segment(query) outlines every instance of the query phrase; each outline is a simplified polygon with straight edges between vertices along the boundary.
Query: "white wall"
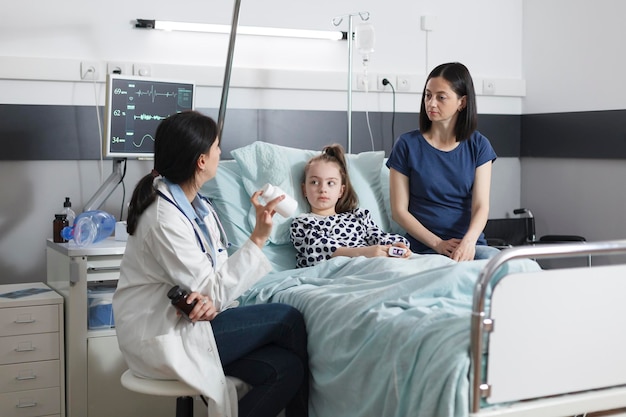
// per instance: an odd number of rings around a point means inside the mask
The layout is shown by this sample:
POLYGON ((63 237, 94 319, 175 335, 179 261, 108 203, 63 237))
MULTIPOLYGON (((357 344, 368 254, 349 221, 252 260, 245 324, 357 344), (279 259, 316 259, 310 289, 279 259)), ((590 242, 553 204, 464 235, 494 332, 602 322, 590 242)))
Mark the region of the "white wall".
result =
MULTIPOLYGON (((623 40, 626 36, 626 27, 623 23, 623 17, 626 13, 626 3, 619 0, 599 0, 591 2, 584 0, 524 0, 523 53, 523 75, 527 83, 527 95, 523 100, 523 114, 626 109, 626 85, 623 81, 626 58, 622 51, 623 40)), ((580 234, 591 240, 626 239, 626 182, 626 160, 583 160, 540 158, 523 158, 522 163, 522 204, 532 209, 538 219, 537 234, 580 234)), ((603 146, 602 137, 588 137, 597 146, 603 146)))
POLYGON ((523 76, 527 81, 527 95, 523 101, 524 113, 540 113, 622 109, 626 107, 626 85, 622 81, 626 57, 623 53, 622 42, 626 35, 624 16, 626 12, 626 3, 620 0, 597 0, 592 2, 585 0, 523 0, 523 76))
MULTIPOLYGON (((103 85, 107 62, 122 63, 130 73, 134 64, 149 66, 154 77, 193 78, 200 83, 197 107, 218 108, 228 41, 228 36, 177 32, 170 33, 135 29, 132 24, 136 18, 148 18, 230 24, 232 16, 232 3, 190 0, 176 7, 164 0, 142 1, 111 0, 97 5, 77 0, 66 0, 62 4, 37 0, 14 3, 0 14, 0 104, 50 104, 92 106, 104 104, 103 85), (81 81, 80 62, 95 62, 101 74, 96 81, 81 81)), ((411 81, 411 92, 397 94, 396 111, 417 113, 425 74, 434 66, 442 62, 455 60, 466 64, 474 76, 479 97, 479 113, 521 114, 525 85, 522 72, 522 1, 477 0, 470 2, 455 0, 435 2, 423 0, 397 0, 385 2, 374 0, 350 1, 319 0, 313 3, 294 0, 242 1, 239 25, 249 25, 332 30, 331 18, 359 11, 368 11, 376 31, 376 45, 368 69, 368 75, 407 75, 411 81), (427 33, 419 29, 422 15, 436 16, 436 30, 427 33), (496 96, 482 96, 482 79, 496 80, 496 96)), ((77 208, 81 208, 111 171, 110 161, 104 161, 102 169, 97 161, 2 161, 0 167, 0 282, 45 281, 45 239, 51 237, 53 215, 69 195, 77 208)), ((237 42, 228 108, 304 109, 346 111, 347 48, 345 42, 240 37, 237 42)), ((520 162, 514 158, 500 158, 494 168, 493 216, 502 216, 520 204, 520 162)), ((392 111, 390 92, 354 92, 353 111, 392 111)), ((149 162, 131 161, 126 181, 126 202, 137 179, 150 169, 149 162)), ((118 216, 122 203, 122 190, 119 186, 103 208, 118 216)), ((355 72, 363 71, 359 60, 355 58, 355 72)), ((348 30, 346 21, 338 29, 348 30)))

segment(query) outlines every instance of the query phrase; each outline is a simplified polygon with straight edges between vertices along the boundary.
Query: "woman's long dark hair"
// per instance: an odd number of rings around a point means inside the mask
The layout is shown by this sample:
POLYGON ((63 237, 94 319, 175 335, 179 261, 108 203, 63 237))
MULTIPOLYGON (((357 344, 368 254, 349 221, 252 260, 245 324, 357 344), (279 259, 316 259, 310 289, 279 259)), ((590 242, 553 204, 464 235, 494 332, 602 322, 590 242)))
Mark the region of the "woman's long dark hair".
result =
POLYGON ((213 119, 196 111, 186 111, 172 115, 160 123, 155 134, 154 161, 154 170, 139 180, 133 192, 129 205, 127 223, 127 231, 130 235, 134 234, 141 215, 155 200, 157 195, 153 185, 155 176, 160 175, 166 178, 173 183, 182 184, 193 180, 195 176, 198 158, 209 150, 217 138, 217 125, 213 119))
POLYGON ((426 82, 422 94, 422 99, 419 117, 420 132, 424 133, 429 132, 433 122, 429 119, 426 111, 424 98, 426 91, 426 85, 431 78, 441 77, 450 83, 451 89, 460 97, 466 96, 466 105, 459 113, 455 127, 455 131, 456 141, 459 142, 468 139, 477 127, 477 111, 475 91, 472 78, 468 70, 463 64, 456 62, 440 64, 430 72, 426 82))
POLYGON ((358 208, 358 197, 351 183, 348 173, 344 150, 342 146, 338 144, 334 144, 324 147, 321 154, 310 159, 305 166, 303 182, 304 185, 309 168, 312 163, 317 161, 330 162, 337 164, 340 172, 342 183, 345 187, 342 195, 336 203, 335 210, 338 213, 343 213, 358 208))

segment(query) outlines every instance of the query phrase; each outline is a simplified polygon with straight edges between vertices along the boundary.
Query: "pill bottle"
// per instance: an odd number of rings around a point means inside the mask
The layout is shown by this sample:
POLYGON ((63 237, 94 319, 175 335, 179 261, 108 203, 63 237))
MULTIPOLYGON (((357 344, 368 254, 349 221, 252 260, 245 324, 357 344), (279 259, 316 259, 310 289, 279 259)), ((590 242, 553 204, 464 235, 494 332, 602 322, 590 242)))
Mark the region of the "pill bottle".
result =
POLYGON ((280 202, 275 208, 276 212, 283 217, 287 218, 292 216, 297 208, 298 204, 296 200, 290 196, 285 193, 281 188, 272 185, 268 183, 264 185, 262 189, 263 193, 262 196, 266 203, 282 195, 285 195, 285 199, 280 202))
POLYGON ((175 307, 182 313, 183 313, 183 317, 189 318, 188 317, 195 305, 198 300, 194 300, 191 304, 187 304, 187 298, 189 294, 186 290, 182 289, 177 285, 168 290, 167 297, 171 300, 171 304, 175 307))
POLYGON ((63 238, 61 232, 64 227, 68 226, 67 218, 65 214, 55 214, 55 218, 53 221, 53 241, 57 243, 64 243, 68 241, 63 238))

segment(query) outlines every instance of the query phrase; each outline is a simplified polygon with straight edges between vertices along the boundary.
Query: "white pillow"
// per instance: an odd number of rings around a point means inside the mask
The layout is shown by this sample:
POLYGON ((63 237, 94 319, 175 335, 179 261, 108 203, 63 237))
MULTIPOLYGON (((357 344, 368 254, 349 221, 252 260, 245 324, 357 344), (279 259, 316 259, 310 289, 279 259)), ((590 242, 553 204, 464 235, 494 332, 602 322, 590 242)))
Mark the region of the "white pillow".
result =
POLYGON ((201 193, 209 198, 217 212, 226 233, 228 239, 232 246, 229 252, 233 252, 242 246, 249 237, 252 231, 247 222, 247 218, 251 204, 249 200, 250 198, 243 185, 241 177, 241 171, 236 161, 230 160, 221 160, 215 178, 205 183, 200 191, 201 193))
MULTIPOLYGON (((322 151, 305 150, 257 141, 249 145, 231 151, 231 155, 238 162, 246 192, 250 195, 267 183, 280 187, 285 193, 291 195, 299 204, 294 216, 304 212, 309 212, 310 208, 301 191, 301 185, 304 173, 304 168, 309 159, 318 154, 322 151)), ((374 221, 386 231, 389 226, 389 221, 386 215, 384 205, 384 199, 381 188, 380 177, 384 155, 383 151, 357 153, 346 155, 348 174, 359 199, 359 206, 370 210, 374 221)), ((285 219, 278 215, 274 216, 274 227, 269 241, 277 245, 290 243, 289 230, 292 218, 285 219)), ((254 225, 256 219, 255 210, 251 208, 248 217, 249 225, 254 225)))
MULTIPOLYGON (((243 186, 241 171, 238 164, 235 160, 221 160, 215 178, 204 184, 200 192, 209 198, 217 212, 231 246, 228 253, 232 254, 241 247, 249 238, 253 228, 248 221, 248 217, 251 207, 250 196, 243 186)), ((290 242, 287 244, 277 245, 269 243, 262 249, 275 270, 279 271, 296 268, 296 254, 293 246, 290 242)))

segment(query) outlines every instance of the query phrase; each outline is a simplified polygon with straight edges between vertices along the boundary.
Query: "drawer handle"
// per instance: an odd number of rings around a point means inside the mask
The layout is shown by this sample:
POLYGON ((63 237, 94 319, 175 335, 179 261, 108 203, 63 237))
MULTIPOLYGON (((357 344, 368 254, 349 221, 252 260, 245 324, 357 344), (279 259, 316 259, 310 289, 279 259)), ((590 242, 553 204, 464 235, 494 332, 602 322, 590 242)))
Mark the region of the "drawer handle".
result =
POLYGON ((87 270, 89 272, 99 272, 116 271, 120 271, 120 267, 118 266, 111 266, 109 267, 88 267, 87 270))
POLYGON ((30 324, 35 322, 36 321, 32 313, 26 313, 22 314, 18 314, 16 318, 15 319, 14 323, 19 324, 30 324))
POLYGON ((37 376, 35 375, 31 375, 29 376, 19 376, 15 378, 15 379, 19 381, 30 380, 37 379, 37 376))
POLYGON ((17 348, 15 348, 15 351, 18 352, 28 352, 35 351, 36 349, 36 347, 32 345, 32 342, 24 342, 18 344, 17 348))
POLYGON ((17 352, 26 352, 35 351, 36 349, 37 348, 33 347, 24 348, 19 347, 14 350, 17 352))
POLYGON ((23 402, 20 400, 16 407, 21 409, 22 408, 28 408, 35 407, 37 406, 37 402, 30 400, 32 401, 27 402, 23 402))

